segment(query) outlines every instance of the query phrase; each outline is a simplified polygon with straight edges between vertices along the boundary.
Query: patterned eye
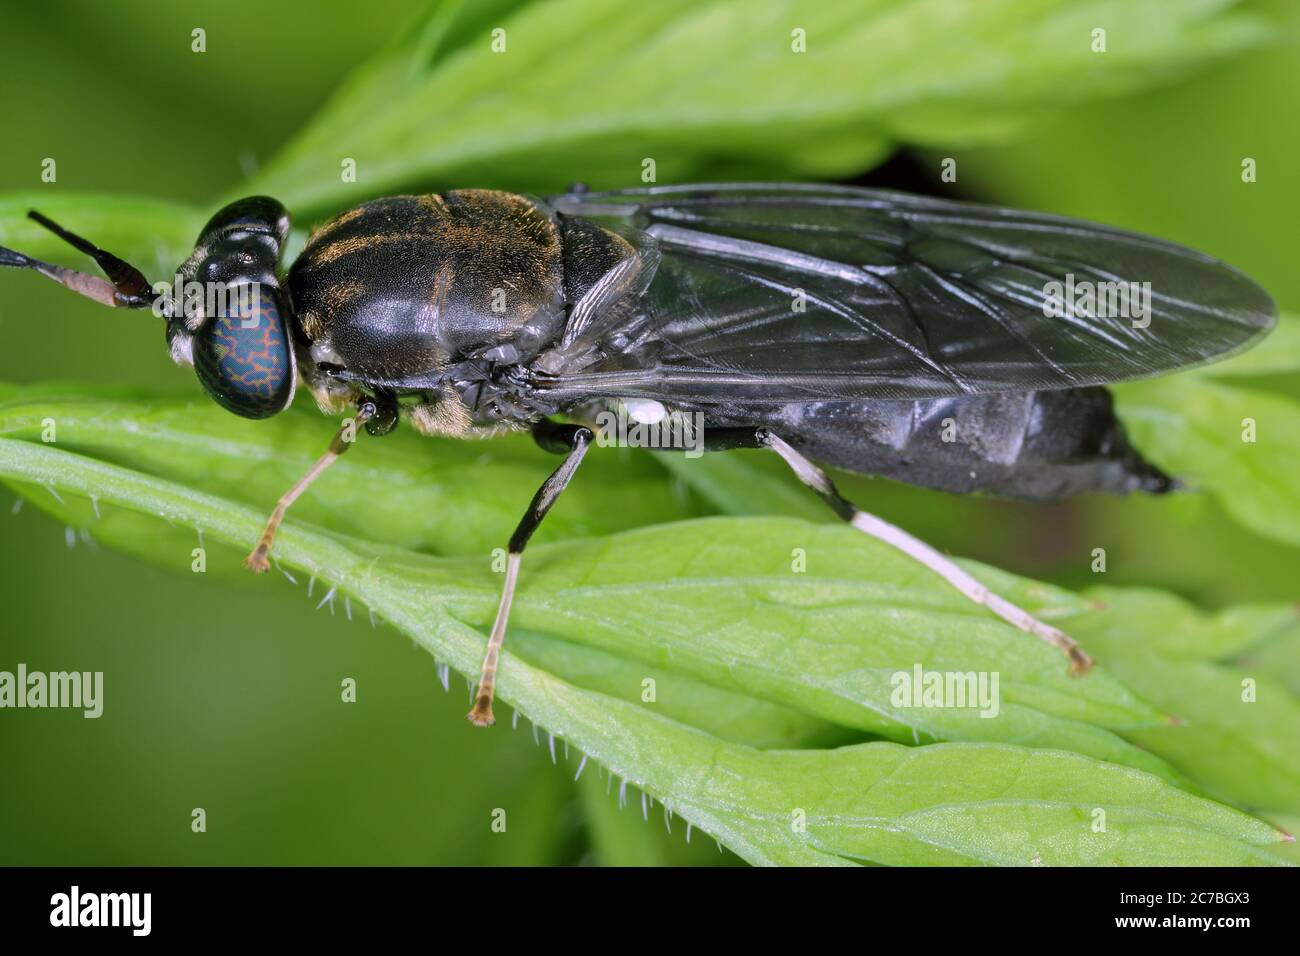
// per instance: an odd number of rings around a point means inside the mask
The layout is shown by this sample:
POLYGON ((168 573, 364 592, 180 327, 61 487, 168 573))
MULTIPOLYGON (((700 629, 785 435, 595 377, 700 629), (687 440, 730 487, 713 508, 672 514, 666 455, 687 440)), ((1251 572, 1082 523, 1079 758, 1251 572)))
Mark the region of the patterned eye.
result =
POLYGON ((294 366, 277 289, 256 283, 247 283, 228 288, 228 305, 219 314, 208 320, 195 335, 193 345, 194 368, 205 391, 224 408, 243 417, 257 419, 269 417, 287 407, 293 395, 294 366))

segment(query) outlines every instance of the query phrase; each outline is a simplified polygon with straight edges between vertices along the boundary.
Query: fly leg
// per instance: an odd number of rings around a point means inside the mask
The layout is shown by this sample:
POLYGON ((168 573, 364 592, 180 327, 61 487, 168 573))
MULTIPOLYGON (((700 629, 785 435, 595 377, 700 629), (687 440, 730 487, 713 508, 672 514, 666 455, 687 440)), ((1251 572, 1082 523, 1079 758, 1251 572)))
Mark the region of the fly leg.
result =
POLYGON ((269 569, 269 554, 277 531, 288 509, 310 484, 348 449, 355 437, 355 429, 379 414, 379 409, 374 401, 364 400, 358 403, 358 412, 351 421, 346 421, 333 438, 328 449, 280 499, 268 520, 257 546, 244 561, 245 566, 257 574, 269 569))
POLYGON ((895 547, 937 573, 973 601, 987 607, 1004 620, 1060 649, 1069 659, 1071 672, 1077 676, 1091 669, 1092 660, 1073 639, 1058 629, 1038 620, 1026 611, 994 593, 955 563, 930 546, 894 525, 861 510, 840 495, 828 475, 778 436, 765 428, 759 428, 754 436, 758 446, 771 448, 783 458, 802 482, 811 488, 844 520, 857 529, 895 547))
POLYGON ((566 454, 566 458, 538 490, 509 542, 505 578, 496 617, 488 641, 474 705, 466 718, 479 727, 491 726, 495 721, 492 709, 497 668, 508 619, 522 553, 528 541, 554 503, 573 477, 594 436, 588 428, 577 425, 560 425, 543 419, 534 426, 533 435, 539 445, 549 451, 566 454))

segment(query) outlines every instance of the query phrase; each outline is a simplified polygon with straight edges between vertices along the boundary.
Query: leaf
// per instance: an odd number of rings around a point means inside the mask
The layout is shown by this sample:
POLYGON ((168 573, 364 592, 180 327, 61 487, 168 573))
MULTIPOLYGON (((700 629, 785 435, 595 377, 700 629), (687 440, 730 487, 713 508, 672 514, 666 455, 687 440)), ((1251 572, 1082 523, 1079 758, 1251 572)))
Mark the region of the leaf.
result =
MULTIPOLYGON (((869 744, 832 751, 785 752, 775 756, 785 765, 781 780, 800 782, 797 793, 772 794, 774 804, 806 797, 810 841, 821 853, 895 865, 980 863, 1002 865, 1124 865, 1175 860, 1181 865, 1206 865, 1228 853, 1242 865, 1272 862, 1254 850, 1230 848, 1223 836, 1245 836, 1244 820, 1210 811, 1212 806, 1137 771, 1099 764, 1075 755, 994 745, 948 744, 917 748, 869 744), (1104 811, 1106 832, 1092 832, 1100 810, 1104 811), (954 798, 952 780, 968 781, 954 798), (1160 815, 1149 810, 1152 801, 1163 807, 1160 815)), ((743 789, 743 774, 736 773, 725 796, 743 789)), ((1274 830, 1271 844, 1285 842, 1274 830)), ((1249 840, 1265 839, 1262 828, 1249 840)))
POLYGON ((789 515, 817 522, 837 520, 829 509, 797 481, 793 481, 785 464, 772 460, 781 470, 774 472, 763 467, 762 459, 775 459, 770 453, 763 451, 736 450, 726 454, 709 454, 697 459, 687 459, 684 455, 662 454, 655 456, 656 462, 698 494, 720 513, 732 515, 789 515))
MULTIPOLYGON (((929 570, 843 526, 814 526, 788 519, 708 520, 634 530, 598 543, 566 541, 529 563, 529 586, 518 593, 512 619, 519 627, 618 652, 652 666, 692 673, 718 686, 777 700, 847 726, 910 740, 915 732, 946 738, 960 725, 964 734, 1027 732, 1044 714, 1112 729, 1159 723, 1163 717, 1101 674, 1082 682, 1069 677, 1055 650, 1025 637, 945 586, 929 570), (892 676, 919 663, 934 670, 986 670, 1001 673, 1002 720, 981 719, 977 713, 890 705, 892 676), (805 549, 810 565, 806 572, 792 572, 790 554, 796 546, 805 549), (1022 724, 1021 706, 1036 715, 1022 724)), ((971 566, 980 576, 1021 600, 1037 591, 1035 604, 1046 605, 1047 589, 971 566)))
POLYGON ((1282 374, 1300 371, 1300 315, 1284 312, 1279 317, 1276 327, 1257 345, 1244 352, 1225 361, 1206 366, 1192 373, 1218 378, 1233 378, 1282 374))
POLYGON ((1164 469, 1197 488, 1211 492, 1237 521, 1259 534, 1290 544, 1300 544, 1300 474, 1293 466, 1300 453, 1300 404, 1265 392, 1225 384, 1206 375, 1184 374, 1148 382, 1129 384, 1116 389, 1120 413, 1137 447, 1164 469))
POLYGON ((274 194, 299 214, 316 214, 356 201, 358 183, 369 197, 432 182, 558 190, 579 179, 599 185, 628 185, 641 174, 643 157, 656 159, 660 181, 681 181, 745 165, 751 177, 759 166, 771 176, 845 176, 881 159, 900 141, 952 144, 1000 140, 1048 107, 1147 86, 1260 43, 1267 34, 1267 20, 1231 11, 1231 0, 1206 0, 1174 7, 1151 0, 1072 2, 1064 0, 923 0, 905 5, 890 2, 752 3, 739 0, 669 0, 630 7, 612 0, 541 0, 528 4, 443 3, 393 47, 351 76, 315 119, 242 191, 274 194), (1114 39, 1102 64, 1091 48, 1091 30, 1104 22, 1114 39), (356 184, 342 181, 340 162, 356 161, 356 184), (803 31, 807 52, 797 53, 795 30, 803 31))
MULTIPOLYGON (((1159 605, 1152 611, 1142 610, 1129 601, 1117 601, 1097 614, 1071 621, 1071 632, 1110 670, 1147 700, 1179 718, 1177 724, 1126 731, 1126 738, 1160 756, 1203 785, 1210 794, 1245 807, 1291 813, 1300 809, 1300 703, 1284 686, 1260 673, 1186 656, 1168 656, 1168 638, 1157 637, 1151 648, 1143 646, 1148 636, 1166 629, 1159 605), (1257 685, 1253 701, 1245 698, 1243 681, 1249 676, 1257 685)), ((1226 641, 1225 650, 1239 645, 1238 640, 1226 641)))
MULTIPOLYGON (((58 445, 264 508, 275 500, 324 451, 337 425, 302 405, 252 427, 204 398, 140 398, 127 391, 46 386, 0 387, 0 436, 40 440, 47 420, 55 422, 58 445)), ((402 428, 381 440, 362 436, 360 450, 342 458, 294 509, 295 517, 327 524, 339 531, 433 553, 485 555, 506 542, 533 493, 554 467, 554 460, 521 435, 486 443, 426 439, 402 428), (384 483, 382 499, 371 491, 374 482, 384 483)), ((584 467, 584 480, 569 490, 577 506, 550 517, 537 539, 600 534, 655 521, 701 514, 702 506, 667 481, 646 454, 604 449, 584 467)))
MULTIPOLYGON (((998 740, 1074 750, 1174 777, 1168 766, 1124 742, 1116 732, 1165 719, 1102 673, 1080 682, 1068 677, 1057 652, 1003 624, 897 551, 871 543, 848 528, 772 520, 728 523, 725 536, 712 524, 660 526, 592 548, 583 541, 551 555, 530 550, 526 577, 513 606, 512 629, 540 636, 512 649, 536 653, 572 681, 607 692, 616 685, 636 700, 643 680, 660 670, 667 711, 736 741, 771 746, 845 740, 844 728, 907 742, 926 740, 998 740), (929 670, 986 670, 998 674, 998 705, 993 711, 893 705, 894 682, 919 666, 929 670), (793 572, 790 557, 799 548, 808 556, 807 572, 793 572), (596 668, 591 649, 615 656, 619 669, 608 658, 596 668), (757 720, 752 726, 738 720, 744 710, 757 720), (738 708, 735 697, 755 699, 738 708)), ((489 573, 490 551, 504 543, 531 493, 552 467, 543 455, 531 454, 527 477, 509 474, 509 458, 483 460, 482 446, 448 441, 439 469, 423 462, 429 442, 407 435, 367 441, 336 465, 295 509, 294 521, 315 520, 348 535, 445 554, 479 555, 459 569, 461 580, 479 581, 469 601, 446 599, 450 612, 475 625, 491 623, 498 581, 489 573)), ((45 420, 56 421, 59 445, 183 483, 263 509, 315 459, 320 449, 288 415, 252 428, 209 404, 73 400, 50 389, 0 406, 0 434, 36 439, 45 420)), ((539 538, 600 534, 614 529, 565 517, 586 511, 648 522, 657 514, 679 516, 656 469, 644 484, 632 481, 608 458, 576 483, 539 538)), ((984 569, 977 573, 1006 594, 1056 615, 1087 609, 1086 601, 984 569)), ((96 536, 145 556, 158 546, 156 532, 114 515, 101 521, 85 514, 67 520, 94 525, 96 536)), ((182 539, 168 545, 168 560, 188 566, 192 544, 182 539)), ((38 494, 41 507, 56 508, 53 496, 38 494)))
MULTIPOLYGON (((664 866, 669 862, 664 849, 641 815, 628 812, 621 807, 623 794, 611 796, 594 772, 580 781, 579 790, 585 814, 590 841, 598 861, 604 866, 664 866)), ((607 783, 612 783, 612 778, 608 778, 607 783)))
MULTIPOLYGON (((507 653, 501 670, 500 695, 556 735, 632 782, 754 863, 820 863, 859 859, 876 862, 1085 863, 1212 862, 1223 865, 1276 860, 1261 848, 1281 838, 1271 827, 1191 795, 1152 775, 1078 755, 998 744, 966 744, 913 748, 875 742, 836 750, 761 751, 688 728, 630 700, 582 689, 507 653), (1095 809, 1107 809, 1107 832, 1091 833, 1095 809), (806 831, 791 827, 793 813, 806 811, 806 831)), ((476 672, 483 634, 463 620, 490 620, 496 583, 460 559, 438 559, 333 535, 291 521, 276 546, 279 560, 364 603, 462 672, 476 672)), ((254 538, 261 524, 260 510, 48 446, 0 439, 0 473, 12 481, 57 489, 62 497, 96 495, 107 514, 123 509, 162 517, 171 524, 204 529, 210 539, 237 546, 254 538)), ((545 613, 558 609, 542 591, 547 573, 563 574, 565 561, 590 561, 593 546, 616 559, 606 565, 616 580, 633 572, 631 558, 612 549, 658 534, 662 550, 695 526, 717 541, 716 522, 698 522, 591 541, 544 545, 528 552, 531 575, 521 593, 520 611, 545 613)), ((1139 705, 1101 675, 1093 675, 1077 708, 1122 721, 1141 716, 1139 705)), ((937 623, 954 614, 941 584, 903 586, 919 622, 932 612, 937 623)), ((881 547, 843 530, 789 523, 814 534, 855 540, 857 559, 889 565, 881 547)), ((1051 699, 1050 650, 1015 634, 1020 648, 1045 666, 1037 696, 1051 699)), ((971 647, 968 667, 998 648, 971 647)), ((971 626, 980 619, 975 609, 955 614, 971 626)), ((737 529, 762 522, 733 522, 737 529)))
MULTIPOLYGON (((1300 782, 1294 768, 1300 765, 1300 715, 1295 698, 1300 696, 1300 642, 1296 637, 1300 622, 1294 605, 1237 606, 1210 616, 1172 595, 1152 589, 1097 589, 1087 592, 1103 607, 1102 614, 1062 624, 1113 666, 1146 699, 1179 718, 1177 725, 1134 731, 1123 736, 1174 765, 1220 797, 1248 807, 1295 808, 1300 782), (1241 682, 1247 676, 1262 682, 1263 706, 1242 705, 1241 682), (1242 654, 1238 670, 1226 660, 1242 654)), ((1213 476, 1206 490, 1221 492, 1226 507, 1249 519, 1244 524, 1283 541, 1297 511, 1271 493, 1281 487, 1286 495, 1300 488, 1290 449, 1277 449, 1277 432, 1270 432, 1266 466, 1246 477, 1236 465, 1232 477, 1222 479, 1221 466, 1241 456, 1239 433, 1221 442, 1210 465, 1200 458, 1195 442, 1202 429, 1241 425, 1223 411, 1216 399, 1222 393, 1240 401, 1254 378, 1300 371, 1300 317, 1283 315, 1275 332, 1258 347, 1229 360, 1178 376, 1119 388, 1120 406, 1141 446, 1176 474, 1213 476), (1178 416, 1180 428, 1163 428, 1158 439, 1150 437, 1132 419, 1159 405, 1161 417, 1178 416), (1171 448, 1169 459, 1162 458, 1157 448, 1171 448)), ((772 478, 753 458, 709 456, 699 463, 675 462, 669 468, 718 507, 737 513, 791 513, 790 484, 772 478), (728 493, 731 488, 744 488, 748 499, 728 493)), ((1300 407, 1271 395, 1260 399, 1278 410, 1272 418, 1288 436, 1300 422, 1300 407)))
MULTIPOLYGON (((1300 846, 1293 840, 1274 845, 1270 850, 1275 854, 1294 865, 1300 863, 1300 846)), ((1300 831, 1300 815, 1289 816, 1287 815, 1273 814, 1269 816, 1269 821, 1279 828, 1284 833, 1293 834, 1300 831)))
POLYGON ((1096 618, 1107 627, 1120 628, 1109 638, 1116 642, 1127 637, 1145 653, 1153 653, 1175 659, 1223 660, 1285 635, 1300 632, 1300 608, 1287 604, 1238 605, 1216 613, 1208 613, 1177 597, 1154 589, 1095 587, 1087 590, 1086 595, 1095 601, 1100 614, 1096 618))
POLYGON ((533 665, 562 676, 572 684, 628 700, 644 699, 650 693, 656 711, 677 721, 708 732, 722 739, 764 749, 831 746, 861 740, 862 734, 787 706, 720 688, 682 673, 655 667, 612 653, 516 628, 510 634, 511 649, 533 665))
POLYGON ((1292 465, 1300 451, 1300 401, 1268 390, 1269 377, 1300 372, 1300 316, 1283 314, 1276 329, 1256 347, 1226 361, 1176 375, 1114 386, 1118 411, 1135 443, 1149 458, 1196 489, 1212 493, 1235 520, 1257 533, 1288 544, 1300 544, 1300 473, 1292 465))
POLYGON ((1236 663, 1239 668, 1248 674, 1263 675, 1287 688, 1293 697, 1300 698, 1300 624, 1296 624, 1243 653, 1236 663))

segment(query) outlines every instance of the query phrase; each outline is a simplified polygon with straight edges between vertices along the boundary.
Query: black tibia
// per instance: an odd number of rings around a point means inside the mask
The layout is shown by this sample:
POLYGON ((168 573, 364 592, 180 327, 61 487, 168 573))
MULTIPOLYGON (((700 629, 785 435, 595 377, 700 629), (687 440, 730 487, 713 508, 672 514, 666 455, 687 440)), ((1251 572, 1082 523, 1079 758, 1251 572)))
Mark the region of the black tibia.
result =
POLYGON ((580 431, 588 431, 587 440, 590 441, 592 437, 590 430, 580 425, 562 424, 543 418, 534 423, 531 428, 532 437, 539 447, 552 454, 567 454, 572 449, 580 431))
POLYGON ((488 642, 474 705, 466 718, 478 726, 491 726, 495 721, 492 709, 497 669, 522 553, 532 535, 574 475, 594 437, 590 430, 580 425, 558 424, 542 419, 534 425, 533 434, 539 445, 548 451, 567 452, 566 458, 538 490, 509 542, 505 579, 496 617, 488 642))
POLYGON ((709 423, 724 431, 741 423, 768 426, 808 458, 854 472, 883 476, 911 484, 958 493, 980 492, 1032 500, 1054 500, 1086 491, 1163 493, 1175 489, 1178 483, 1145 460, 1129 443, 1106 388, 1004 393, 912 402, 884 400, 755 406, 706 412, 706 447, 710 447, 709 423))
POLYGON ((589 429, 581 425, 559 424, 543 419, 534 426, 533 435, 539 446, 552 453, 567 453, 566 459, 539 488, 509 543, 509 552, 513 554, 521 553, 534 532, 571 479, 594 437, 589 429))

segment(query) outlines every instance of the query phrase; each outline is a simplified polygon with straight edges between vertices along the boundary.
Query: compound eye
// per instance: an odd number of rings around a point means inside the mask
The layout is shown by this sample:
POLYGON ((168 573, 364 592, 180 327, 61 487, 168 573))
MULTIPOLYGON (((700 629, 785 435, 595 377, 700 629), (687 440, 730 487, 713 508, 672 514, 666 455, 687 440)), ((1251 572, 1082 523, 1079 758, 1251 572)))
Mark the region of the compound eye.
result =
POLYGON ((287 407, 293 395, 294 367, 290 344, 287 337, 279 291, 271 287, 250 283, 229 288, 227 305, 204 324, 194 336, 193 347, 194 368, 205 391, 224 408, 243 417, 257 419, 269 417, 287 407))

